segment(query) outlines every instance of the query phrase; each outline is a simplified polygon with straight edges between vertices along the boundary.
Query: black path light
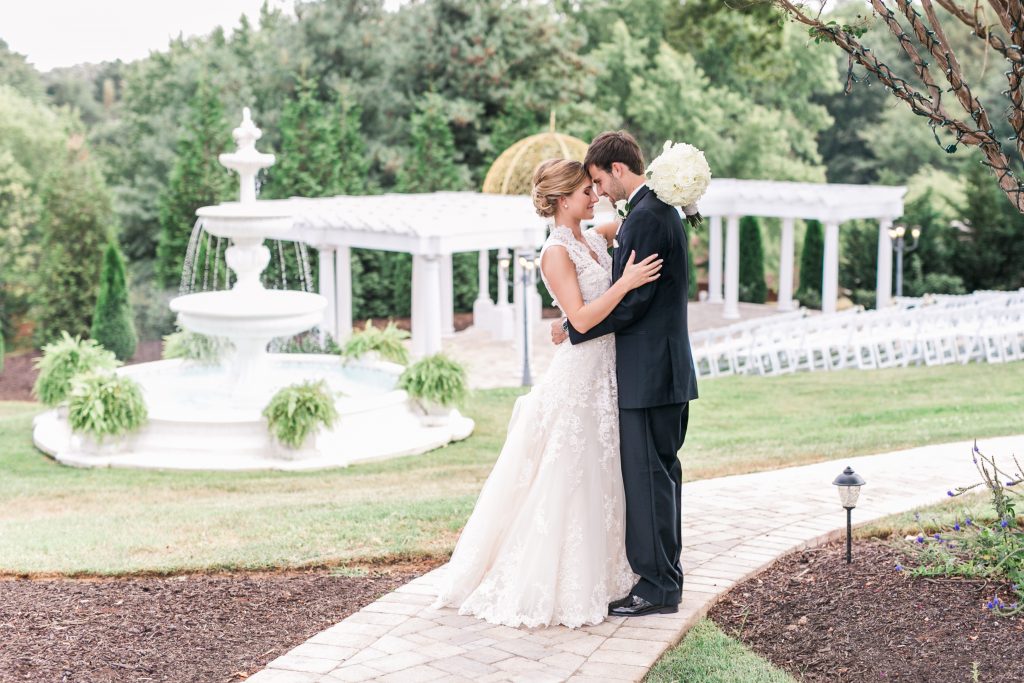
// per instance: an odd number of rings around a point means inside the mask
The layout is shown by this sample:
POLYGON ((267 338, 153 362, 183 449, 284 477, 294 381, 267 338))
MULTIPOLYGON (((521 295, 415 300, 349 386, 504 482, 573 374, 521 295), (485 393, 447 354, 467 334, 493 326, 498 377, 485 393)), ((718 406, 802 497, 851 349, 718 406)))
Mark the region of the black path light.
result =
POLYGON ((841 474, 833 481, 833 485, 837 486, 842 506, 846 509, 847 515, 847 553, 846 558, 848 565, 852 560, 852 510, 856 505, 861 486, 865 485, 865 480, 853 471, 848 465, 841 474))

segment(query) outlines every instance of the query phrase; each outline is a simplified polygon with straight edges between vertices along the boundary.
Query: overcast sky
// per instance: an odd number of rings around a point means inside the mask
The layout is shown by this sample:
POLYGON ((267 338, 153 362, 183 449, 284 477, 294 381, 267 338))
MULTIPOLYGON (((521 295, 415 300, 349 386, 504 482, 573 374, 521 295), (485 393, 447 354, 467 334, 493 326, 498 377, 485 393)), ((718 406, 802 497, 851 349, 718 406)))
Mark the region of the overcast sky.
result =
MULTIPOLYGON (((42 71, 83 62, 98 62, 117 59, 128 61, 147 56, 150 51, 165 49, 170 39, 182 32, 185 36, 206 34, 217 26, 234 27, 243 13, 257 19, 263 0, 0 0, 0 37, 16 52, 26 55, 29 61, 42 71)), ((270 5, 291 12, 295 0, 270 0, 270 5)), ((385 5, 392 9, 401 4, 401 0, 386 0, 385 5)))

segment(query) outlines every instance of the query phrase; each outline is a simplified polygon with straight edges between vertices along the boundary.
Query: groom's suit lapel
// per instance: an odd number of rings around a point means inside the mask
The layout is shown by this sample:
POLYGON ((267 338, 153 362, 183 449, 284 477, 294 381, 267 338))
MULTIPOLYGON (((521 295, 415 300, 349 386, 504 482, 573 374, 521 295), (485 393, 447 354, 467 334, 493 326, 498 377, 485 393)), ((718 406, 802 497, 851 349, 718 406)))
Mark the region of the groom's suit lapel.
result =
POLYGON ((630 207, 630 212, 624 220, 619 232, 619 238, 620 247, 615 250, 615 257, 613 261, 613 280, 618 280, 621 276, 628 258, 628 250, 624 249, 622 245, 626 243, 631 225, 631 218, 632 212, 651 191, 649 187, 643 185, 636 193, 629 205, 630 207))

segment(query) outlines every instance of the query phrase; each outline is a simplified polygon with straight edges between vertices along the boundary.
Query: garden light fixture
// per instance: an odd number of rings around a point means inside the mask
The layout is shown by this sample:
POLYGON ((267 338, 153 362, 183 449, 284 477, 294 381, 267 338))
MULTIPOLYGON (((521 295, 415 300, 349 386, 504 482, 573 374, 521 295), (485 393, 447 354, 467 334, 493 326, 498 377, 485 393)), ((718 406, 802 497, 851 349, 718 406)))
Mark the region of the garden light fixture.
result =
POLYGON ((528 295, 529 289, 534 283, 533 272, 536 266, 536 253, 533 249, 520 250, 518 261, 521 272, 521 289, 523 336, 522 351, 523 355, 522 378, 522 386, 532 386, 529 349, 530 342, 529 307, 529 299, 528 295))
POLYGON ((847 544, 847 564, 851 564, 852 558, 852 510, 856 505, 861 486, 865 485, 865 480, 848 466, 832 483, 837 486, 841 504, 847 511, 847 532, 846 536, 847 544))

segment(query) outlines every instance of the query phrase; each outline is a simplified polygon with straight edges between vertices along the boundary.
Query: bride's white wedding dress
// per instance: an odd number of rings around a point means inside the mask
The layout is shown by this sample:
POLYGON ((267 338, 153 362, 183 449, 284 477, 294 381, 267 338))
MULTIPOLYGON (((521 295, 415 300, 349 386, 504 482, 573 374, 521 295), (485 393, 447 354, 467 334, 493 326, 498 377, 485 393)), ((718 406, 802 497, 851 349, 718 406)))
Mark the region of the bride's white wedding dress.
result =
MULTIPOLYGON (((614 335, 608 335, 579 345, 559 344, 549 369, 529 394, 517 399, 508 428, 507 439, 458 542, 441 584, 436 606, 455 606, 462 615, 473 615, 493 623, 528 627, 561 624, 572 628, 600 623, 606 617, 609 602, 625 596, 635 583, 624 549, 624 496, 620 465, 614 335)), ((575 266, 584 303, 598 298, 610 285, 612 264, 604 238, 591 230, 583 232, 598 260, 564 227, 556 227, 542 248, 564 247, 575 266)))

